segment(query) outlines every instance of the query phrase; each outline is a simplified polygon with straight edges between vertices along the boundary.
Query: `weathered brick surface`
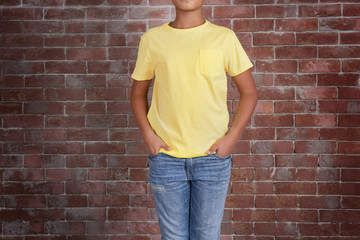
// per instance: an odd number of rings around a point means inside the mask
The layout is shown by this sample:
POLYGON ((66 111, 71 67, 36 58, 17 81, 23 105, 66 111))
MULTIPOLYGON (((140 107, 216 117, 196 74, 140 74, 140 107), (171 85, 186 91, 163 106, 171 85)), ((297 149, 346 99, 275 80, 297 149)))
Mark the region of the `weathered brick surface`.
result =
MULTIPOLYGON (((155 207, 149 182, 147 152, 130 107, 131 73, 134 69, 140 36, 149 28, 169 21, 176 15, 170 0, 0 0, 0 239, 10 240, 151 240, 160 239, 155 207)), ((355 0, 207 0, 204 6, 204 15, 208 20, 234 30, 254 64, 253 74, 259 93, 259 101, 255 113, 233 151, 231 182, 226 202, 222 228, 222 240, 267 239, 358 239, 360 235, 360 44, 360 2, 355 0)), ((234 84, 229 84, 228 106, 233 120, 239 101, 239 94, 234 84)))

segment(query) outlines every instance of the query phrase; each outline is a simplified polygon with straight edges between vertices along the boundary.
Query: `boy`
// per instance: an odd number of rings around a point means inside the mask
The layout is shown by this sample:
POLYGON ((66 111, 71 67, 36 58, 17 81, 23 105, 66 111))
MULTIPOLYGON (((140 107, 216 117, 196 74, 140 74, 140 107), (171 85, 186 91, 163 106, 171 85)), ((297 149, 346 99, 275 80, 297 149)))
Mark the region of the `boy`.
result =
POLYGON ((257 98, 257 91, 249 69, 253 66, 233 31, 213 24, 202 17, 203 0, 172 0, 176 10, 176 20, 148 30, 141 38, 137 61, 132 77, 134 79, 131 97, 132 108, 144 140, 149 149, 150 169, 150 180, 163 240, 173 239, 214 240, 220 239, 220 229, 231 170, 231 152, 255 109, 257 98), (239 104, 232 128, 228 130, 229 119, 226 101, 227 93, 227 84, 226 71, 231 76, 241 95, 239 104), (155 75, 152 103, 148 112, 147 95, 151 80, 155 75))

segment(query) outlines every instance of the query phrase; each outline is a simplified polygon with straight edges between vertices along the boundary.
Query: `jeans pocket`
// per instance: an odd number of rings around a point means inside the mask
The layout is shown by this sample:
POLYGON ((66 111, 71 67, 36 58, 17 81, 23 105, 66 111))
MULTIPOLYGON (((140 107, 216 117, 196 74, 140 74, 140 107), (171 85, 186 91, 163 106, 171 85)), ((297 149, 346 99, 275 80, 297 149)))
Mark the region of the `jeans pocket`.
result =
POLYGON ((225 157, 222 157, 216 154, 216 153, 212 154, 217 158, 222 160, 226 160, 231 158, 232 154, 229 155, 225 157))
POLYGON ((148 154, 148 158, 151 160, 152 160, 159 156, 160 152, 156 153, 158 154, 152 155, 148 154))

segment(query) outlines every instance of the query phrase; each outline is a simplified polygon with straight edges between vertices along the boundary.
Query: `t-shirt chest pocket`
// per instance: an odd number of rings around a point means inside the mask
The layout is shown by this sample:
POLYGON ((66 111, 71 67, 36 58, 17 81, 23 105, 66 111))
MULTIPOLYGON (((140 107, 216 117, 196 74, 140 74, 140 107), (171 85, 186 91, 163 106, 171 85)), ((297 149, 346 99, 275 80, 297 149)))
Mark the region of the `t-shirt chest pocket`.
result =
POLYGON ((210 76, 214 76, 224 74, 223 56, 223 52, 222 51, 212 50, 200 50, 200 57, 199 55, 200 63, 200 73, 203 75, 210 76))

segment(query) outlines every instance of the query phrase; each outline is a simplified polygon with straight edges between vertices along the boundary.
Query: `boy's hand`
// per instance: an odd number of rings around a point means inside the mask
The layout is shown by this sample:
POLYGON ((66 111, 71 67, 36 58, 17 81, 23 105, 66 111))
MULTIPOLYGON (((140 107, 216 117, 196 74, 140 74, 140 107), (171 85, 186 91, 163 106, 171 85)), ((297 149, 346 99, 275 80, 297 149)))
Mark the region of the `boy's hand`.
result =
POLYGON ((153 132, 152 133, 148 133, 145 137, 144 135, 144 140, 150 152, 150 155, 155 155, 159 152, 160 148, 163 148, 165 150, 169 151, 172 149, 168 146, 164 143, 164 142, 158 135, 153 132))
POLYGON ((208 154, 212 154, 216 152, 217 155, 221 157, 225 157, 230 155, 232 151, 232 150, 237 142, 237 138, 235 138, 228 134, 216 141, 211 147, 207 153, 208 154))

